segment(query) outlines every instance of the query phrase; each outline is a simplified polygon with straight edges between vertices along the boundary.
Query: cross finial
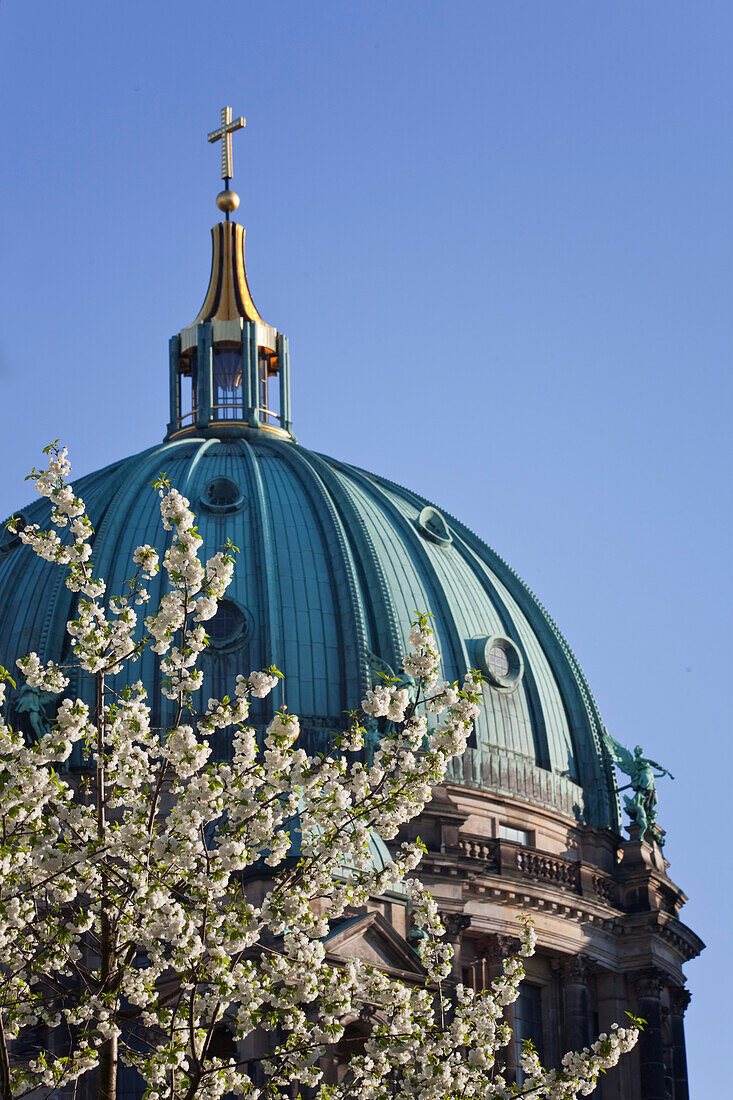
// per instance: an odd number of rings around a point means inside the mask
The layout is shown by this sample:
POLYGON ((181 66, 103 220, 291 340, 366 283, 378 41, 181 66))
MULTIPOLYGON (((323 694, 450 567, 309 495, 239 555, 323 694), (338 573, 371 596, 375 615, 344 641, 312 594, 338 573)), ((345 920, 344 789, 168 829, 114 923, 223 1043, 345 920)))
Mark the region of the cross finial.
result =
POLYGON ((233 174, 232 146, 231 133, 247 125, 245 118, 241 116, 236 119, 232 120, 232 110, 228 106, 221 109, 221 125, 219 129, 208 134, 208 141, 212 143, 218 140, 222 140, 222 178, 226 181, 227 185, 233 174))

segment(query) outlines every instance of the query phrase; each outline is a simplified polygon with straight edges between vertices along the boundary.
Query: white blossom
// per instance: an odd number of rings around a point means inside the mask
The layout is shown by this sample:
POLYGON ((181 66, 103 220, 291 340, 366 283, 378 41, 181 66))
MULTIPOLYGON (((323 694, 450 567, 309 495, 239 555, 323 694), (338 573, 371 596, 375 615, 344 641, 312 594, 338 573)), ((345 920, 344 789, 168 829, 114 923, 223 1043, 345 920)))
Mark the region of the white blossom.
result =
MULTIPOLYGON (((93 575, 92 526, 70 484, 67 451, 53 444, 46 469, 32 473, 38 492, 52 503, 50 530, 26 527, 18 534, 40 557, 62 566, 79 605, 67 628, 77 664, 99 687, 96 706, 62 696, 51 731, 30 746, 0 718, 3 845, 0 852, 0 1016, 6 1037, 59 1030, 63 1041, 25 1062, 11 1063, 8 1087, 14 1095, 71 1087, 91 1074, 119 1040, 121 1057, 146 1080, 148 1100, 222 1100, 226 1093, 260 1098, 242 1063, 211 1053, 210 1038, 221 1024, 239 1041, 266 1042, 267 1095, 313 1087, 322 1100, 385 1100, 396 1093, 411 1100, 502 1100, 518 1093, 496 1070, 496 1053, 511 1038, 501 1012, 518 994, 523 958, 533 954, 536 936, 529 920, 522 923, 521 947, 489 989, 479 993, 456 986, 453 1013, 446 1023, 436 993, 450 972, 452 955, 435 901, 412 874, 423 853, 418 842, 395 846, 391 862, 375 869, 369 847, 374 834, 388 841, 423 809, 454 756, 464 751, 481 701, 479 677, 470 672, 460 686, 438 680, 440 656, 426 616, 414 623, 403 668, 412 683, 384 682, 367 691, 363 713, 386 721, 370 767, 353 756, 365 743, 360 714, 328 753, 312 757, 299 743, 299 719, 282 709, 263 732, 247 725, 251 699, 269 696, 281 676, 274 667, 236 676, 231 695, 193 705, 203 678, 197 662, 207 643, 205 629, 232 579, 232 548, 224 548, 203 563, 190 503, 162 477, 157 484, 163 528, 172 534, 162 561, 165 591, 142 625, 133 607, 150 597, 145 584, 159 569, 158 551, 146 544, 135 549, 127 593, 105 600, 105 581, 93 575), (404 881, 426 985, 410 985, 352 958, 339 967, 329 962, 324 939, 335 920, 404 881), (176 720, 164 731, 153 729, 145 689, 140 681, 114 690, 109 677, 132 664, 146 644, 160 657, 161 691, 174 704, 176 720), (371 1021, 363 1052, 351 1056, 341 1084, 323 1087, 321 1057, 334 1051, 348 1019, 361 1015, 371 1021), (215 760, 210 735, 229 730, 231 761, 215 760), (57 774, 76 744, 84 762, 80 770, 57 774), (127 1043, 131 1022, 141 1042, 127 1043), (259 893, 245 884, 259 878, 259 893)), ((591 1093, 599 1075, 635 1044, 639 1029, 614 1027, 584 1051, 566 1055, 559 1070, 545 1070, 531 1051, 523 1053, 524 1095, 560 1100, 591 1093)), ((28 686, 61 695, 70 687, 66 671, 32 653, 17 662, 28 686)), ((0 706, 7 673, 0 669, 0 706)))

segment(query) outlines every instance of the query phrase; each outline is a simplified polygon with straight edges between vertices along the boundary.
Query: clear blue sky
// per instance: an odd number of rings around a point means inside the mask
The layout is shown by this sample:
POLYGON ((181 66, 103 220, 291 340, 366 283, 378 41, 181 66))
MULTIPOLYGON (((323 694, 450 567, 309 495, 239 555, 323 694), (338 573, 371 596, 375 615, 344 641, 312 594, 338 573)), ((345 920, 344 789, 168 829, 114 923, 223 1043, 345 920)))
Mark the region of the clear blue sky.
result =
POLYGON ((206 288, 220 156, 205 140, 225 102, 247 117, 246 132, 235 136, 235 179, 247 228, 249 277, 259 311, 291 337, 295 425, 302 443, 404 482, 456 513, 512 563, 556 617, 587 673, 611 733, 625 744, 640 743, 678 777, 661 783, 661 823, 667 828, 670 872, 691 897, 683 915, 710 946, 688 969, 693 998, 687 1024, 693 1097, 710 1095, 729 1036, 731 973, 729 872, 731 783, 731 266, 731 8, 729 0, 523 0, 208 1, 5 0, 0 7, 1 251, 0 381, 3 404, 1 514, 21 505, 29 495, 22 478, 51 437, 64 438, 80 474, 162 439, 167 417, 167 339, 195 317, 206 288))

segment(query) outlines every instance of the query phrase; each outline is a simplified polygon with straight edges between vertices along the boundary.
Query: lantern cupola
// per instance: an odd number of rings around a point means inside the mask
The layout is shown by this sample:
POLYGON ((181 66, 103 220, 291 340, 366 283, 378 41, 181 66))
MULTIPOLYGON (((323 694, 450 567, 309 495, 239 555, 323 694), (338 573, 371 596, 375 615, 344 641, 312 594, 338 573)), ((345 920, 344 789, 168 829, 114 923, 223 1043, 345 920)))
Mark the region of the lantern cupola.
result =
POLYGON ((223 108, 221 128, 208 136, 210 141, 222 140, 222 176, 226 186, 216 199, 226 218, 212 228, 212 260, 210 281, 201 309, 193 322, 170 339, 170 417, 166 439, 194 433, 221 437, 261 430, 292 439, 288 338, 264 321, 255 306, 249 288, 245 265, 245 229, 229 218, 239 205, 239 196, 229 188, 232 171, 231 133, 245 124, 243 117, 232 121, 230 108, 223 108))

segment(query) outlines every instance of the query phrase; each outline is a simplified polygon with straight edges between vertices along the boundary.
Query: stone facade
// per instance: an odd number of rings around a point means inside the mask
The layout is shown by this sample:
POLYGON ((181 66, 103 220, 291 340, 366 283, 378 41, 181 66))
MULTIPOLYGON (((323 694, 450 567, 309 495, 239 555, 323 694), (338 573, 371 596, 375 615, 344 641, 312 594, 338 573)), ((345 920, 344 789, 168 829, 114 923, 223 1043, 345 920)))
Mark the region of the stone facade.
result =
POLYGON ((420 836, 428 847, 419 874, 439 902, 448 935, 457 948, 453 979, 483 989, 516 946, 516 918, 521 912, 533 915, 538 935, 538 953, 527 962, 527 984, 538 989, 542 1012, 541 1045, 546 1062, 555 1064, 566 1050, 581 1048, 614 1022, 625 1023, 627 1010, 649 1021, 638 1048, 602 1079, 595 1094, 602 1100, 688 1100, 683 1015, 690 999, 681 967, 704 947, 699 939, 678 917, 687 898, 667 875, 668 864, 659 846, 633 837, 624 841, 609 830, 594 829, 539 807, 455 786, 440 789, 421 819, 406 829, 406 836, 420 836), (500 835, 507 830, 525 835, 519 840, 500 835))

